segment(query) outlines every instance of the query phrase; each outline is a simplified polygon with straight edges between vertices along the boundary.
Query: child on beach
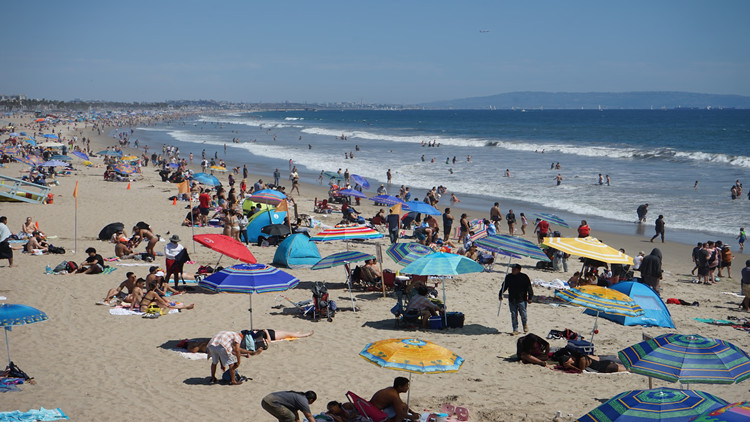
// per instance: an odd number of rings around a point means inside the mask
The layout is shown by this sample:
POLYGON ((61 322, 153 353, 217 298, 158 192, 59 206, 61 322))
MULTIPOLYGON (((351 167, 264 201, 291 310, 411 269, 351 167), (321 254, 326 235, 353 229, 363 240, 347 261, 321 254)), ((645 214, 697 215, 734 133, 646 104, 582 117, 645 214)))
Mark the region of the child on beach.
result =
POLYGON ((744 244, 747 237, 747 236, 744 230, 744 227, 741 227, 740 230, 739 236, 737 237, 739 244, 740 248, 738 252, 743 253, 744 249, 744 244))

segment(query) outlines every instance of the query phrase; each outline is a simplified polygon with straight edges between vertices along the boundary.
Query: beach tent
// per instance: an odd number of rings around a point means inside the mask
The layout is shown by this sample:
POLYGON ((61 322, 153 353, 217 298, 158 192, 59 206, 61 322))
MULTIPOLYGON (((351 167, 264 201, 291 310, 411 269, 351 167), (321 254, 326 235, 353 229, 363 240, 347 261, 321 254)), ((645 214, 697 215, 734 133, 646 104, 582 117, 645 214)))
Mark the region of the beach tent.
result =
MULTIPOLYGON (((627 326, 637 325, 648 326, 656 326, 668 328, 675 328, 670 312, 659 296, 647 285, 633 281, 615 283, 611 288, 627 295, 633 299, 645 312, 643 315, 635 317, 629 317, 614 315, 600 312, 599 316, 627 326)), ((584 313, 595 316, 595 312, 588 309, 584 313)))
POLYGON ((276 206, 263 203, 259 203, 246 199, 245 199, 242 204, 242 208, 244 213, 247 215, 251 209, 251 208, 255 208, 258 205, 260 205, 262 211, 266 211, 275 209, 275 207, 276 206))
POLYGON ((275 212, 275 209, 264 211, 254 214, 249 217, 249 222, 246 229, 248 242, 257 242, 261 238, 268 238, 269 236, 261 232, 261 229, 266 226, 272 224, 282 224, 287 214, 286 212, 275 212))
POLYGON ((308 236, 302 233, 297 233, 289 236, 279 245, 273 259, 273 264, 290 268, 310 267, 322 259, 315 242, 311 240, 308 236))

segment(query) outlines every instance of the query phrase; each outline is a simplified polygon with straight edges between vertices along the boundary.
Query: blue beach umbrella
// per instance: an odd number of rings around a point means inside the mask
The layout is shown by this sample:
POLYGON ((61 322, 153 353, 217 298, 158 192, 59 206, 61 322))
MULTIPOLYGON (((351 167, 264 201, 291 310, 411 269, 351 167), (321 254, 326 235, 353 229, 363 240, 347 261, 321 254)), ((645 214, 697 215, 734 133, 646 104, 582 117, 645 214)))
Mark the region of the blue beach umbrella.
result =
POLYGON ((502 251, 509 252, 535 259, 549 262, 547 255, 534 243, 520 237, 497 234, 485 237, 476 241, 477 246, 496 253, 502 251))
POLYGON ((58 135, 52 134, 44 134, 43 137, 53 139, 59 139, 58 135))
POLYGON ((556 215, 547 213, 537 213, 533 215, 542 219, 542 220, 546 220, 547 222, 561 226, 567 228, 569 228, 569 226, 563 219, 556 215))
POLYGON ((314 270, 331 268, 337 266, 344 265, 353 262, 358 262, 376 258, 374 255, 356 251, 345 251, 343 252, 338 252, 323 258, 310 268, 314 270))
POLYGON ((12 326, 24 325, 47 320, 48 318, 44 312, 30 306, 18 304, 10 304, 2 303, 0 306, 0 327, 3 327, 5 332, 6 347, 7 351, 9 364, 11 363, 8 334, 12 326))
POLYGON ((404 203, 403 209, 407 211, 414 212, 422 214, 435 215, 441 215, 441 212, 432 206, 424 202, 418 201, 409 201, 404 203))
POLYGON ((401 199, 390 195, 378 195, 367 199, 376 202, 374 203, 379 203, 388 205, 403 204, 406 202, 401 199))
POLYGON ((66 155, 54 155, 49 159, 53 160, 68 161, 72 161, 72 158, 66 155))
POLYGON ((728 384, 737 383, 750 378, 750 358, 746 352, 733 344, 722 340, 703 337, 697 334, 685 335, 672 333, 659 336, 653 339, 636 344, 620 351, 618 355, 623 364, 632 372, 672 382, 691 383, 705 383, 728 384))
POLYGON ((299 283, 299 279, 281 270, 262 264, 238 264, 222 270, 207 277, 199 282, 200 286, 216 292, 241 293, 248 294, 250 303, 250 329, 253 330, 252 317, 252 294, 279 292, 294 288, 299 283))
POLYGON ((212 186, 220 186, 221 182, 215 176, 205 173, 197 173, 192 176, 193 180, 201 184, 212 186))
POLYGON ((86 154, 80 151, 72 151, 71 154, 83 160, 89 160, 89 156, 86 154))
POLYGON ((366 198, 366 195, 359 191, 352 189, 342 189, 335 192, 338 195, 342 195, 355 197, 360 198, 366 198))
POLYGON ((365 189, 369 189, 370 187, 370 183, 363 177, 356 174, 351 174, 350 178, 353 182, 360 185, 361 186, 365 189))
POLYGON ((621 422, 644 421, 679 422, 688 422, 701 414, 724 406, 729 404, 722 399, 705 392, 690 390, 679 390, 667 388, 660 388, 656 389, 627 391, 617 395, 577 420, 583 422, 621 422))
POLYGON ((27 139, 23 139, 23 141, 28 143, 33 146, 37 146, 37 145, 36 141, 32 138, 25 138, 27 139))
POLYGON ((417 243, 401 243, 396 243, 387 248, 386 254, 394 260, 397 264, 405 266, 413 262, 418 259, 436 252, 434 250, 424 245, 417 243))

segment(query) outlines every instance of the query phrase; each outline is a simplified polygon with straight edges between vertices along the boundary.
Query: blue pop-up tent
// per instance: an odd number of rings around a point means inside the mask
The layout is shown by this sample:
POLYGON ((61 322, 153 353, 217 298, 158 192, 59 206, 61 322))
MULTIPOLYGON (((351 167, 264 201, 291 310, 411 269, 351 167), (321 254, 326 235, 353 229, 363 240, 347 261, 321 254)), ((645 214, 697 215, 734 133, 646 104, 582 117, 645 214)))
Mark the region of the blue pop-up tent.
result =
MULTIPOLYGON (((615 283, 611 288, 627 295, 633 299, 645 312, 643 315, 635 317, 628 317, 603 313, 600 313, 599 316, 618 323, 628 326, 636 325, 649 326, 656 326, 670 328, 675 328, 670 312, 660 297, 647 285, 633 281, 615 283)), ((588 309, 584 312, 590 315, 595 315, 595 312, 588 309)))
POLYGON ((297 233, 289 236, 279 245, 274 255, 273 264, 290 268, 307 267, 311 266, 321 260, 321 256, 318 250, 316 243, 303 233, 297 233))

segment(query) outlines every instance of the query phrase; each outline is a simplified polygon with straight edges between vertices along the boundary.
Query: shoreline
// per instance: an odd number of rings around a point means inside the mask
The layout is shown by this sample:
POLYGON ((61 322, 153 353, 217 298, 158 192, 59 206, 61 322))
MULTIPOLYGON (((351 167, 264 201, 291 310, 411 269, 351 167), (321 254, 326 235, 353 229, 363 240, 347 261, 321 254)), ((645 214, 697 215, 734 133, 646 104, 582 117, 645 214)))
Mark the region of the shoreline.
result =
MULTIPOLYGON (((342 268, 314 271, 306 269, 285 270, 302 280, 299 286, 282 294, 294 301, 311 300, 311 281, 326 281, 332 298, 342 308, 331 323, 301 318, 280 294, 263 294, 252 297, 254 327, 293 331, 316 331, 310 338, 274 343, 260 355, 243 360, 238 372, 253 379, 240 386, 208 386, 209 364, 204 360, 187 360, 169 349, 183 338, 209 337, 221 330, 247 328, 249 298, 239 295, 190 292, 176 299, 196 305, 195 309, 150 320, 134 316, 115 316, 94 303, 125 278, 127 270, 143 276, 148 266, 116 266, 115 273, 100 275, 44 275, 44 266, 64 260, 83 261, 85 247, 94 246, 105 257, 113 255, 113 244, 94 240, 101 226, 119 220, 128 227, 145 220, 161 235, 178 234, 196 264, 185 267, 187 275, 201 265, 214 265, 219 255, 190 241, 191 228, 180 226, 187 203, 167 200, 178 191, 173 184, 161 182, 153 166, 143 170, 143 179, 130 184, 102 181, 103 167, 82 167, 76 160, 74 176, 59 178, 53 204, 2 203, 13 232, 30 215, 55 244, 69 251, 64 255, 31 256, 16 252, 16 268, 7 268, 6 261, 0 261, 4 295, 9 303, 22 303, 46 311, 49 321, 18 327, 9 335, 12 359, 38 382, 34 385, 24 384, 0 410, 59 407, 74 420, 98 420, 105 413, 110 420, 124 420, 160 409, 175 419, 269 419, 258 403, 266 393, 283 390, 315 390, 320 398, 311 406, 315 414, 323 411, 328 400, 345 401, 344 394, 348 389, 366 398, 402 374, 372 366, 357 356, 367 343, 386 338, 415 337, 436 342, 466 359, 459 372, 413 377, 411 396, 413 408, 437 410, 447 402, 469 407, 472 422, 550 421, 559 410, 563 421, 572 421, 624 390, 648 388, 647 378, 636 374, 572 374, 509 361, 516 351, 506 305, 497 317, 497 292, 505 273, 505 262, 498 262, 493 272, 463 275, 446 281, 447 307, 466 314, 466 325, 460 329, 413 331, 395 328, 390 308, 396 303, 393 295, 384 299, 379 292, 353 291, 359 311, 351 312, 342 268), (75 202, 71 192, 78 180, 78 250, 73 254, 75 202), (113 410, 112 402, 137 396, 127 410, 113 410), (226 406, 226 402, 242 402, 243 406, 226 406), (80 374, 93 374, 82 383, 80 374), (576 400, 570 400, 570 391, 577 391, 576 400)), ((641 340, 643 334, 658 335, 674 331, 724 339, 747 349, 747 332, 699 322, 692 318, 748 317, 735 309, 740 300, 721 292, 739 290, 739 272, 746 256, 736 258, 732 279, 710 287, 690 283, 690 246, 672 242, 653 244, 642 238, 595 230, 591 233, 612 246, 625 248, 629 255, 658 246, 664 253, 663 296, 701 302, 699 307, 668 305, 678 330, 653 327, 623 326, 600 318, 595 352, 607 356, 641 340)), ((535 304, 529 306, 529 324, 532 332, 544 338, 549 330, 571 328, 588 338, 594 320, 578 308, 535 304)), ((298 209, 332 226, 339 217, 311 213, 313 197, 327 195, 326 187, 302 183, 298 209)), ((745 398, 747 386, 699 384, 690 386, 735 403, 745 398)), ((372 253, 372 243, 388 246, 387 238, 366 244, 327 242, 318 243, 321 256, 348 249, 372 253)), ((573 257, 567 274, 536 270, 532 259, 518 260, 532 279, 567 279, 579 264, 573 257)), ((118 141, 109 137, 110 127, 100 136, 83 129, 95 152, 118 141)), ((271 263, 276 248, 249 247, 261 263, 271 263)), ((368 218, 378 209, 365 199, 358 209, 368 218)), ((11 164, 0 170, 1 174, 16 175, 26 166, 11 164)), ((195 228, 196 234, 221 232, 215 228, 195 228)), ((679 388, 678 384, 655 380, 655 386, 679 388)), ((384 267, 395 271, 401 268, 385 257, 384 267)), ((552 290, 535 288, 536 295, 554 295, 552 290)), ((550 340, 552 347, 564 346, 563 340, 550 340)), ((461 207, 451 207, 457 217, 461 207)), ((164 265, 162 256, 153 265, 164 265)), ((574 236, 574 228, 562 232, 574 236)), ((480 213, 463 211, 476 218, 480 213)), ((223 266, 235 261, 222 259, 223 266)))

